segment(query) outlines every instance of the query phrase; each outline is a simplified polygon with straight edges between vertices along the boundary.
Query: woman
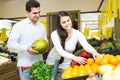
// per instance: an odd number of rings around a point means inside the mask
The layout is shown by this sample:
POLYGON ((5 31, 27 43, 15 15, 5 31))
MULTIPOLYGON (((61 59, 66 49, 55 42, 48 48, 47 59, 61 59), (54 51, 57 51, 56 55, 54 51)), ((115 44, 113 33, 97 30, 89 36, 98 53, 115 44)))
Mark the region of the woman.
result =
POLYGON ((95 56, 100 56, 98 57, 102 56, 88 43, 86 39, 80 31, 72 28, 72 22, 68 13, 64 11, 60 11, 59 13, 58 11, 56 22, 57 20, 57 28, 56 30, 52 32, 51 37, 54 47, 53 47, 48 55, 46 62, 47 64, 52 65, 54 64, 55 60, 59 60, 62 57, 64 57, 64 61, 59 65, 59 68, 64 70, 65 69, 70 66, 71 60, 73 60, 81 64, 85 64, 86 63, 86 59, 82 57, 78 56, 75 56, 73 53, 73 52, 75 49, 78 41, 86 51, 92 54, 95 59, 95 56))

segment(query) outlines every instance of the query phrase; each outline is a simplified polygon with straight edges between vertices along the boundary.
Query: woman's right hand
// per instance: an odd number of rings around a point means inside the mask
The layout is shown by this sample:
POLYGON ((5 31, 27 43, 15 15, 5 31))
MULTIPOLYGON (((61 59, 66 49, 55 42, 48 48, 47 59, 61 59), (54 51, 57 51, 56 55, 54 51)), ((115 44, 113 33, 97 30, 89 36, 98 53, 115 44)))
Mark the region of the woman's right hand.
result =
POLYGON ((73 59, 75 61, 82 65, 87 63, 86 62, 87 59, 83 57, 78 56, 74 56, 73 59))

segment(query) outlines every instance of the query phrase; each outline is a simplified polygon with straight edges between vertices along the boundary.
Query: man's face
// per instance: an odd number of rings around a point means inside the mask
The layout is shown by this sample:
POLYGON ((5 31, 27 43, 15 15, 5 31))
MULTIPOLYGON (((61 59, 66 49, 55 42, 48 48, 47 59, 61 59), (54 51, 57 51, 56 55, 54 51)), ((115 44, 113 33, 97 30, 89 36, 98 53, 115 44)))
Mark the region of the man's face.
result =
POLYGON ((38 8, 35 7, 33 8, 31 8, 31 12, 27 12, 28 16, 28 17, 31 21, 31 22, 35 23, 39 20, 40 16, 40 7, 36 7, 38 8))

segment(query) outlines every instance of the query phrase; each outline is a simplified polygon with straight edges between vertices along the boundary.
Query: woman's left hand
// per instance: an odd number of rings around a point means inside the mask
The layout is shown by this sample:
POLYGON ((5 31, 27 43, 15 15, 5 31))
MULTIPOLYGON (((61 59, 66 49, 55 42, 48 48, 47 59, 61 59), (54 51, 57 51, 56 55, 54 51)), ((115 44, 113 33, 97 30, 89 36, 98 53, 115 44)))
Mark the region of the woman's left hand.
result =
POLYGON ((99 53, 95 52, 97 53, 93 53, 93 55, 92 53, 94 60, 96 56, 99 56, 97 57, 102 58, 103 55, 99 53))

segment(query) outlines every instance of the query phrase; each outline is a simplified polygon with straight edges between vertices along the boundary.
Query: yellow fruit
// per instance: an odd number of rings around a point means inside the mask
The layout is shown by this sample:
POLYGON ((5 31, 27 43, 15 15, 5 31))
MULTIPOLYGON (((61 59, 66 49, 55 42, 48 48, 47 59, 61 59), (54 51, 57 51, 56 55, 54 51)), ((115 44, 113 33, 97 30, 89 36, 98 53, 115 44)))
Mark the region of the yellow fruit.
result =
POLYGON ((79 76, 82 76, 87 75, 87 74, 86 70, 80 70, 79 72, 79 76))
POLYGON ((98 73, 99 69, 99 65, 95 63, 94 62, 91 66, 92 72, 97 73, 98 73))
POLYGON ((102 62, 100 64, 102 65, 109 64, 109 63, 108 59, 104 58, 102 58, 100 62, 102 62))
POLYGON ((118 65, 115 69, 111 70, 109 70, 106 72, 105 73, 103 76, 102 80, 120 80, 120 76, 119 78, 120 74, 120 65, 118 65))
POLYGON ((78 77, 79 76, 79 72, 75 70, 76 71, 74 71, 70 74, 72 74, 72 77, 78 77))
POLYGON ((72 78, 72 74, 70 73, 64 72, 62 76, 62 79, 72 78))
POLYGON ((116 57, 119 65, 120 61, 120 55, 116 55, 116 57))
POLYGON ((102 80, 113 80, 112 77, 112 70, 110 70, 106 72, 105 73, 102 78, 102 80))
POLYGON ((98 57, 95 58, 95 63, 99 65, 101 64, 100 61, 101 63, 101 59, 98 57))
POLYGON ((46 40, 42 39, 40 39, 36 40, 33 44, 33 50, 38 51, 40 53, 41 53, 45 52, 48 47, 48 44, 46 40))
POLYGON ((103 65, 99 66, 99 73, 103 75, 105 75, 103 74, 110 70, 113 70, 113 66, 108 64, 107 65, 103 65))
POLYGON ((73 70, 73 68, 71 67, 67 67, 69 68, 66 68, 65 72, 71 73, 73 70))
POLYGON ((94 63, 94 59, 92 58, 88 58, 87 60, 87 64, 91 64, 90 65, 94 63))
POLYGON ((110 60, 110 64, 115 65, 117 65, 119 63, 116 57, 114 55, 110 60))

